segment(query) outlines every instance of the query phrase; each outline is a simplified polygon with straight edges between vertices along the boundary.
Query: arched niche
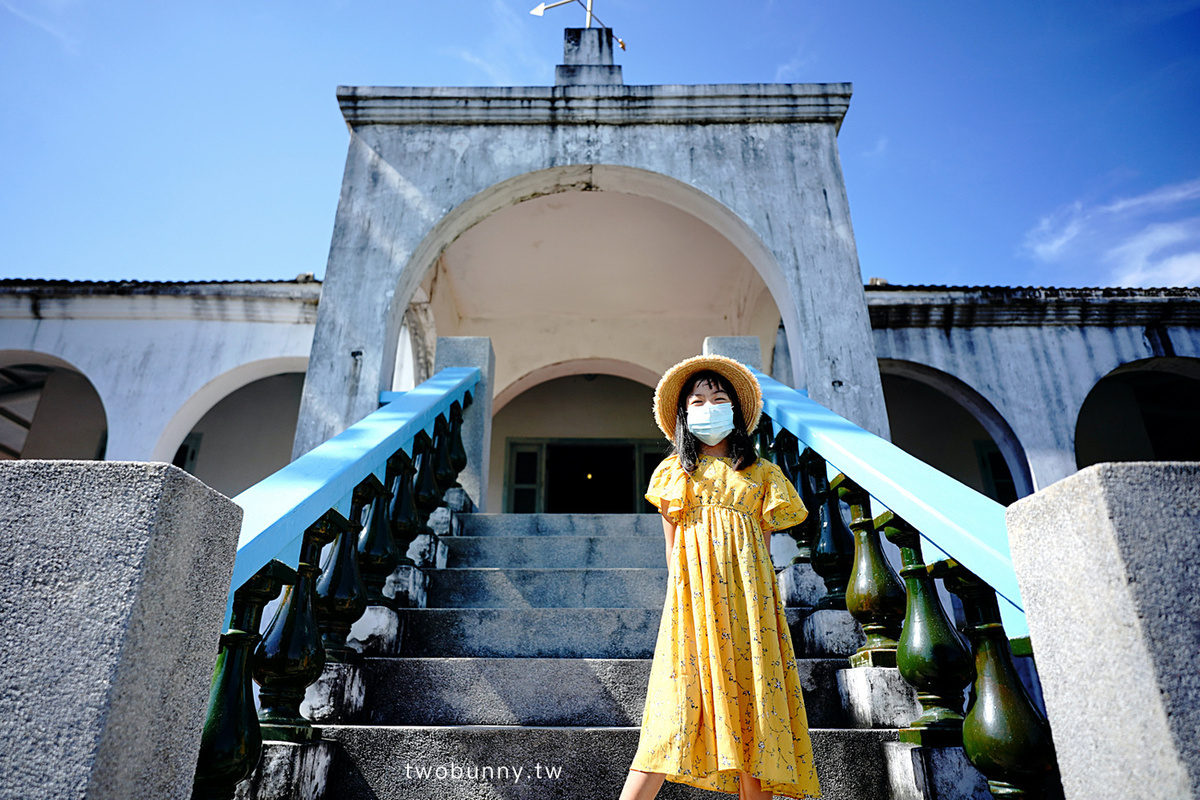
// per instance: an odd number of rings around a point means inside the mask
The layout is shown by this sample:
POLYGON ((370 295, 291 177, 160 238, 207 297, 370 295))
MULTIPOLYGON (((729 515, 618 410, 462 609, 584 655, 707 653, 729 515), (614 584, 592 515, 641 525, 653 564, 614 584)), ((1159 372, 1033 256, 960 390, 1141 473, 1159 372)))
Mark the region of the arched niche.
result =
POLYGON ((1099 462, 1200 460, 1200 358, 1157 357, 1123 364, 1099 380, 1087 395, 1078 415, 1075 432, 1076 465, 1081 469, 1099 462))
POLYGON ((489 507, 518 512, 646 512, 640 497, 650 474, 666 451, 667 443, 653 422, 651 407, 657 375, 645 374, 632 365, 603 365, 593 361, 580 361, 540 370, 537 375, 526 376, 502 392, 504 403, 495 409, 492 422, 489 507), (576 497, 577 492, 590 493, 588 497, 576 497))
POLYGON ((894 359, 879 359, 879 365, 893 441, 896 445, 969 486, 1007 504, 1034 491, 1026 452, 1009 424, 988 400, 958 378, 924 364, 894 359))
POLYGON ((102 460, 105 454, 107 439, 107 415, 99 394, 89 379, 76 367, 60 358, 39 352, 20 350, 1 350, 0 355, 0 459, 59 459, 102 460))
MULTIPOLYGON (((223 400, 244 387, 266 378, 288 374, 305 373, 309 359, 305 357, 280 357, 252 361, 220 374, 195 392, 175 413, 159 437, 154 449, 152 460, 174 463, 186 438, 207 414, 223 400)), ((294 435, 295 423, 294 416, 290 423, 294 435)))
MULTIPOLYGON (((800 331, 795 304, 780 266, 758 236, 724 205, 694 187, 657 173, 621 166, 585 165, 535 171, 504 181, 470 198, 440 219, 407 261, 393 294, 385 365, 407 364, 410 354, 395 350, 403 327, 407 338, 432 341, 428 326, 436 326, 436 336, 491 336, 497 357, 496 384, 501 388, 532 372, 567 360, 602 359, 633 363, 657 375, 673 363, 698 351, 705 335, 758 335, 768 365, 781 319, 790 331, 800 331), (425 311, 423 331, 414 331, 413 304, 425 311)), ((396 375, 387 375, 382 383, 397 387, 396 375)), ((801 350, 797 339, 790 350, 798 358, 801 350)))

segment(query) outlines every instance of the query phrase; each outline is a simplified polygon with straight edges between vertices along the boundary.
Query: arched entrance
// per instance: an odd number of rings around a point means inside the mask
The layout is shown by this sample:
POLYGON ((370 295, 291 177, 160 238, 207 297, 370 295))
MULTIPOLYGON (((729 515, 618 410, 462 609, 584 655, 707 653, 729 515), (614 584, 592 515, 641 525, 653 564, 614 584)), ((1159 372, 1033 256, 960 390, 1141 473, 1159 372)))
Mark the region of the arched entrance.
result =
POLYGON ((61 459, 102 460, 105 454, 107 439, 107 416, 98 393, 88 378, 73 366, 59 358, 31 351, 0 350, 0 459, 61 459))
POLYGON ((1123 364, 1098 381, 1089 393, 1080 409, 1075 432, 1076 465, 1081 469, 1096 463, 1116 461, 1200 461, 1200 358, 1160 357, 1123 364))
POLYGON ((879 363, 893 443, 952 477, 1003 504, 1009 504, 1034 490, 1024 450, 1006 421, 987 400, 957 378, 928 366, 901 360, 881 359, 879 363))
POLYGON ((665 454, 666 443, 651 419, 652 385, 616 375, 590 372, 576 372, 527 383, 527 388, 512 396, 493 415, 489 507, 517 513, 621 513, 649 511, 641 496, 652 470, 665 454))
MULTIPOLYGON (((420 283, 411 289, 398 338, 392 387, 401 389, 433 368, 429 345, 442 336, 487 336, 495 353, 495 410, 488 508, 550 512, 646 511, 640 498, 646 462, 661 457, 663 446, 649 414, 652 387, 666 367, 698 352, 707 336, 756 336, 766 364, 770 365, 782 316, 767 278, 774 277, 790 299, 777 264, 746 226, 708 196, 664 176, 623 167, 594 166, 536 173, 503 183, 449 212, 414 255, 406 269, 424 269, 420 283), (562 404, 587 410, 572 415, 578 419, 606 420, 607 428, 572 434, 570 426, 554 427, 562 404), (605 402, 631 397, 620 387, 638 386, 637 400, 627 406, 631 423, 619 422, 605 402), (621 488, 596 486, 609 473, 620 473, 621 488), (529 422, 528 430, 506 430, 519 416, 529 422), (561 483, 574 474, 584 481, 570 490, 561 483), (567 183, 562 175, 587 176, 567 183)), ((394 296, 404 297, 403 279, 394 296)))
POLYGON ((674 362, 697 352, 705 336, 754 335, 760 339, 765 364, 770 364, 781 317, 794 316, 795 306, 778 264, 753 232, 713 198, 665 176, 626 167, 594 165, 526 174, 493 187, 448 213, 415 252, 396 289, 393 322, 397 342, 391 388, 401 388, 429 367, 411 366, 438 336, 490 336, 496 356, 496 386, 502 390, 520 377, 554 364, 587 359, 605 359, 639 365, 657 374, 674 362))
MULTIPOLYGON (((848 206, 837 158, 837 131, 849 94, 840 86, 830 92, 780 86, 764 90, 722 87, 698 92, 687 86, 652 91, 555 93, 538 89, 471 90, 467 95, 431 93, 427 90, 356 87, 344 94, 343 107, 351 134, 295 449, 304 453, 377 407, 378 391, 392 388, 400 333, 409 304, 429 272, 471 229, 512 206, 534 206, 561 196, 621 194, 681 212, 708 226, 740 253, 764 284, 787 330, 792 361, 803 358, 810 396, 883 436, 887 431, 848 206)), ((626 230, 598 227, 587 213, 588 224, 576 230, 571 253, 556 278, 598 244, 613 245, 617 256, 602 265, 622 264, 643 245, 626 230)), ((509 353, 496 346, 496 378, 501 386, 542 364, 508 363, 509 353)), ((651 293, 637 282, 607 283, 594 296, 602 302, 613 289, 651 293)), ((676 359, 696 352, 700 340, 682 336, 688 342, 670 355, 676 359)), ((753 316, 753 308, 735 307, 727 324, 753 316)), ((768 364, 777 326, 771 326, 763 345, 768 364)), ((672 291, 653 298, 672 311, 687 305, 664 303, 672 291)), ((754 302, 755 295, 735 293, 729 303, 754 302)), ((651 367, 660 372, 674 361, 663 358, 651 367)), ((531 330, 538 336, 557 336, 553 328, 531 330)), ((671 291, 703 285, 676 281, 671 291)), ((584 314, 577 327, 587 329, 594 317, 584 314)), ((739 330, 713 331, 704 334, 745 335, 739 330)), ((709 322, 725 323, 725 313, 709 316, 709 322)))

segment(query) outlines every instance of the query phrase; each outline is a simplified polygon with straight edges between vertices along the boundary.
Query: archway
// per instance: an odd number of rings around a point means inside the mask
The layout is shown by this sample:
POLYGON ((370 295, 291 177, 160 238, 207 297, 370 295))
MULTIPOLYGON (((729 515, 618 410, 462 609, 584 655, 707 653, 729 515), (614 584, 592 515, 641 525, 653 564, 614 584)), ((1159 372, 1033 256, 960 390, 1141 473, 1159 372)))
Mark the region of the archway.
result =
MULTIPOLYGON (((211 380, 193 394, 176 412, 160 435, 154 448, 152 461, 175 462, 186 437, 217 404, 240 389, 265 378, 296 373, 303 374, 307 368, 308 359, 304 357, 280 357, 249 362, 227 371, 211 380)), ((295 421, 294 416, 290 424, 294 433, 295 421)))
POLYGON ((963 483, 1006 505, 1033 492, 1033 485, 1025 452, 1012 429, 991 403, 962 381, 942 371, 914 362, 881 358, 879 364, 893 441, 898 446, 963 483))
MULTIPOLYGON (((536 171, 502 182, 476 195, 443 216, 410 257, 394 292, 385 365, 405 364, 408 353, 395 354, 403 324, 414 339, 430 338, 413 329, 412 303, 425 307, 438 336, 483 335, 491 337, 497 357, 496 384, 501 387, 548 365, 583 359, 607 359, 635 364, 657 374, 680 359, 696 353, 705 335, 758 335, 766 364, 770 363, 781 318, 793 332, 800 329, 787 281, 770 251, 743 221, 706 193, 664 175, 627 167, 585 165, 536 171)), ((384 385, 396 386, 395 376, 389 376, 384 385)), ((797 340, 791 353, 801 353, 797 340)))
POLYGON ((1103 377, 1090 391, 1080 409, 1075 432, 1076 465, 1081 469, 1096 463, 1114 461, 1200 461, 1200 373, 1200 358, 1159 357, 1124 364, 1103 377))
POLYGON ((493 417, 489 496, 489 507, 515 512, 584 513, 648 511, 640 496, 654 467, 665 453, 666 443, 650 416, 654 384, 609 373, 588 371, 595 363, 560 364, 556 376, 544 371, 542 380, 521 381, 525 390, 510 396, 493 417))
POLYGON ((107 439, 107 416, 99 394, 86 376, 67 361, 43 353, 19 350, 0 350, 0 459, 61 459, 102 460, 105 454, 107 439))
POLYGON ((201 417, 184 439, 172 462, 185 469, 216 490, 233 497, 289 463, 299 410, 304 373, 290 372, 259 379, 239 388, 220 400, 201 417))

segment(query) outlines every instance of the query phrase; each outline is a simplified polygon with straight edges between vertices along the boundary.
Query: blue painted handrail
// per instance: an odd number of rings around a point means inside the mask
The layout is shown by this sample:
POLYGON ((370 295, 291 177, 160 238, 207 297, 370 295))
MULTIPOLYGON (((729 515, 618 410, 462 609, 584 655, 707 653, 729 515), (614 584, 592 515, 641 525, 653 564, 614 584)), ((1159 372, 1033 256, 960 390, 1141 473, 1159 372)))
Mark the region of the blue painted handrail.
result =
POLYGON ((353 489, 372 473, 384 481, 387 460, 399 450, 411 451, 413 439, 422 430, 432 435, 435 420, 476 386, 482 375, 477 367, 446 368, 410 391, 383 395, 388 402, 376 411, 232 499, 245 510, 229 595, 274 558, 292 566, 297 563, 305 530, 331 508, 348 517, 353 489))
POLYGON ((1012 638, 1029 635, 1008 543, 1004 507, 872 433, 865 430, 782 383, 754 369, 762 387, 765 411, 777 428, 784 427, 833 466, 866 490, 874 499, 913 525, 933 548, 954 559, 990 585, 1000 598, 999 606, 1007 635, 1012 638))

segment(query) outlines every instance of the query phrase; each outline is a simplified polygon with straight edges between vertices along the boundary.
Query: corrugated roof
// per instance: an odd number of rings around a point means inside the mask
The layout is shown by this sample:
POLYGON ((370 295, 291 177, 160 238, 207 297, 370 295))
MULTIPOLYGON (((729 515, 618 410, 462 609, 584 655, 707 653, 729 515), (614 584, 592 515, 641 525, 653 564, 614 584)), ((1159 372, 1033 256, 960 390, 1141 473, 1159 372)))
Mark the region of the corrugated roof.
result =
POLYGON ((1025 286, 975 286, 867 284, 864 288, 869 292, 912 292, 969 293, 987 296, 1008 296, 1048 298, 1087 298, 1096 297, 1111 298, 1134 297, 1200 297, 1200 287, 1047 287, 1025 286))
POLYGON ((290 284, 321 283, 321 281, 311 277, 298 276, 292 279, 244 279, 222 280, 180 281, 146 281, 122 279, 114 280, 85 280, 14 278, 0 279, 0 288, 21 287, 108 288, 113 289, 151 287, 168 287, 202 285, 259 284, 290 284))
POLYGON ((85 296, 193 296, 226 297, 305 297, 320 293, 321 281, 305 276, 287 280, 154 281, 124 280, 93 281, 87 280, 23 279, 18 278, 0 279, 0 295, 21 296, 36 298, 63 298, 85 296))

